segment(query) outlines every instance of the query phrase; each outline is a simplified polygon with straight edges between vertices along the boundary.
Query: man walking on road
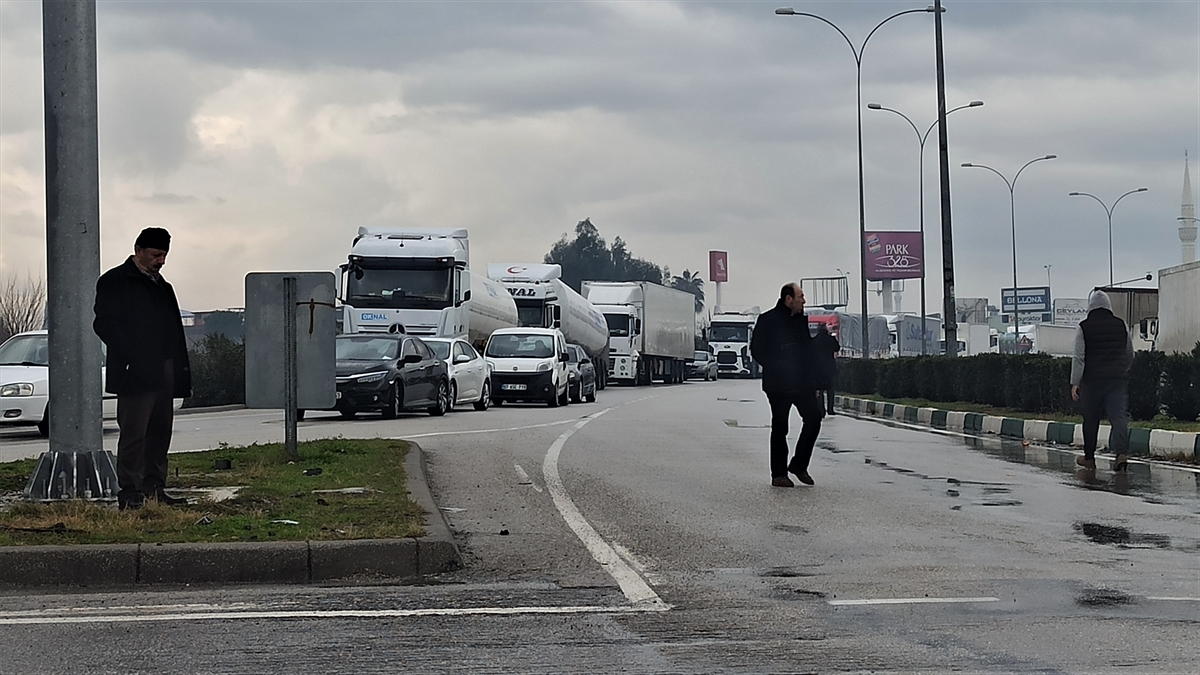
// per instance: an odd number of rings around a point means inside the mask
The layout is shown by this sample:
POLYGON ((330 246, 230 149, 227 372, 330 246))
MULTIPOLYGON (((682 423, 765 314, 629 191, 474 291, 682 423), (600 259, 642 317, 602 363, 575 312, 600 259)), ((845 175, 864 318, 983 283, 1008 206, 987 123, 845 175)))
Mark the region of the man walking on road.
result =
POLYGON ((1128 372, 1132 362, 1133 352, 1131 336, 1124 322, 1112 314, 1110 298, 1103 291, 1095 290, 1090 297, 1087 317, 1077 328, 1070 380, 1072 400, 1081 402, 1083 419, 1084 456, 1076 459, 1077 464, 1088 469, 1096 469, 1095 456, 1100 418, 1106 416, 1111 426, 1108 447, 1115 454, 1114 471, 1126 471, 1129 438, 1127 414, 1128 400, 1128 372))
POLYGON ((794 282, 782 286, 780 298, 775 307, 759 316, 750 345, 752 356, 763 368, 762 387, 768 398, 771 409, 770 459, 773 487, 795 487, 787 475, 791 471, 802 483, 813 485, 814 481, 807 471, 823 415, 816 391, 816 374, 813 367, 812 342, 804 309, 805 301, 803 290, 794 282), (787 443, 788 421, 793 406, 800 412, 803 424, 793 459, 789 464, 787 443))
POLYGON ((118 502, 120 510, 141 508, 144 499, 153 499, 165 504, 184 503, 186 499, 169 496, 164 490, 167 477, 167 452, 170 444, 173 424, 173 399, 191 396, 191 374, 179 307, 173 288, 160 274, 169 250, 170 234, 163 228, 147 228, 140 233, 134 245, 134 253, 122 264, 104 273, 97 282, 94 330, 107 347, 106 366, 106 391, 117 396, 117 416, 120 433, 117 452, 118 502))
POLYGON ((818 386, 818 392, 828 415, 835 415, 834 401, 837 369, 836 356, 840 349, 840 343, 828 330, 824 323, 818 325, 817 332, 812 341, 814 361, 819 379, 818 386))

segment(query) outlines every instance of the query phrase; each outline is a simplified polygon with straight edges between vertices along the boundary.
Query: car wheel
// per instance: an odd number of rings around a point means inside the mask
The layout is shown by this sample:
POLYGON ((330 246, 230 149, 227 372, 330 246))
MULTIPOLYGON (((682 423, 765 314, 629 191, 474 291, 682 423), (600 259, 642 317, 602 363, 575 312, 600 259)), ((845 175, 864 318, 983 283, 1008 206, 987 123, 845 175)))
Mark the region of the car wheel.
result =
POLYGON ((358 411, 354 410, 344 409, 339 411, 342 418, 349 420, 354 419, 357 415, 358 411))
POLYGON ((450 395, 450 389, 449 385, 445 380, 439 384, 434 405, 428 408, 427 412, 432 416, 444 416, 451 406, 450 395))
POLYGON ((569 393, 569 384, 564 390, 561 396, 559 396, 558 401, 560 405, 565 406, 570 405, 571 399, 569 393))
POLYGON ((557 390, 555 387, 551 392, 547 400, 546 400, 548 407, 553 408, 557 408, 561 403, 561 398, 557 395, 557 390))
POLYGON ((399 384, 394 383, 388 390, 388 398, 386 406, 382 412, 383 419, 392 420, 397 419, 403 408, 403 394, 399 384))
POLYGON ((305 418, 306 409, 297 409, 297 415, 296 417, 297 421, 303 421, 305 418))
POLYGON ((50 429, 48 404, 43 417, 43 419, 37 423, 37 429, 41 436, 48 438, 50 429))
POLYGON ((491 399, 490 381, 485 378, 482 388, 480 399, 473 404, 476 411, 485 411, 488 409, 491 399))
POLYGON ((578 384, 573 391, 569 385, 568 388, 568 397, 570 402, 578 404, 582 401, 582 384, 578 384))
POLYGON ((591 390, 585 397, 585 401, 589 403, 594 403, 596 400, 596 395, 597 387, 594 383, 591 390))
POLYGON ((454 406, 458 403, 458 395, 457 386, 456 382, 451 381, 450 385, 449 394, 450 405, 449 409, 452 410, 454 406))

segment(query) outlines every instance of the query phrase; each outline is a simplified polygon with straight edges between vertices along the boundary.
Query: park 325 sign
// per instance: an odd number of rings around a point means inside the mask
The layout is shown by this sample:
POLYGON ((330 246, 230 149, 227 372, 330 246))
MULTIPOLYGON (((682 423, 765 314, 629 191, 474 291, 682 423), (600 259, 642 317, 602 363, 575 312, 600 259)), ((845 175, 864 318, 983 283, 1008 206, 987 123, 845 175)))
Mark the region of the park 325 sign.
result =
POLYGON ((921 278, 923 274, 923 244, 920 232, 867 232, 863 243, 866 262, 866 278, 871 281, 898 279, 921 278))

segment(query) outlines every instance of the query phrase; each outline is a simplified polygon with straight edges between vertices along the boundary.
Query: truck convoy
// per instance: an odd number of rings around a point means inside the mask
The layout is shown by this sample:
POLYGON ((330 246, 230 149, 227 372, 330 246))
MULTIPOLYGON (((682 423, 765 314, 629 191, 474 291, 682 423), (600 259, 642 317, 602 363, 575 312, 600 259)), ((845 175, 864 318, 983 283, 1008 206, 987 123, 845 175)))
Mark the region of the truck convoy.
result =
POLYGON ((560 329, 568 343, 579 345, 592 360, 597 372, 597 389, 605 389, 610 366, 609 347, 609 330, 604 315, 591 303, 561 280, 561 266, 556 264, 488 264, 488 275, 490 279, 503 285, 511 295, 517 309, 519 326, 560 329))
POLYGON ((717 363, 718 375, 756 378, 761 377, 761 371, 758 363, 750 356, 749 347, 759 312, 757 307, 744 313, 720 313, 713 316, 708 332, 709 349, 714 353, 717 363))
MULTIPOLYGON (((862 323, 860 314, 850 314, 843 312, 809 308, 807 312, 810 329, 815 331, 818 324, 825 324, 828 331, 837 338, 841 346, 840 357, 859 358, 864 357, 862 345, 862 323)), ((885 358, 891 354, 891 337, 887 319, 880 315, 868 316, 868 328, 869 350, 865 356, 869 358, 885 358)))
POLYGON ((685 376, 685 364, 693 357, 695 329, 694 297, 690 294, 646 281, 622 282, 583 281, 582 286, 583 296, 603 313, 609 330, 610 365, 607 379, 645 385, 656 379, 670 383, 682 383, 685 376))
POLYGON ((518 325, 518 312, 513 298, 501 284, 470 272, 468 231, 464 229, 404 229, 360 227, 346 263, 339 267, 337 294, 342 304, 342 333, 388 332, 441 337, 464 336, 480 349, 494 330, 518 325))

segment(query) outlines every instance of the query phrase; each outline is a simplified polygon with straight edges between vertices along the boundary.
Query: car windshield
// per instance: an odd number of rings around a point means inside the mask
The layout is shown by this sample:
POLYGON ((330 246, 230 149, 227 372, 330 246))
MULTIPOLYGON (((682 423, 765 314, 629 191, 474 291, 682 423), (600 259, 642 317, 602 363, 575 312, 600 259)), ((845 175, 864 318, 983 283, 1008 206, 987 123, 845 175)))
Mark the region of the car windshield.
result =
POLYGON ((546 335, 503 334, 505 335, 493 335, 487 344, 486 355, 490 357, 501 358, 551 358, 554 354, 553 337, 546 335))
POLYGON ((730 324, 712 324, 710 331, 710 340, 714 341, 729 342, 747 342, 748 327, 744 325, 730 324))
POLYGON ((622 314, 605 314, 605 318, 608 325, 610 336, 621 337, 626 337, 630 335, 630 316, 622 314))
POLYGON ((694 354, 694 361, 700 362, 709 360, 709 353, 702 351, 696 351, 694 354))
POLYGON ((437 358, 444 360, 449 359, 450 349, 450 343, 430 340, 426 340, 425 344, 433 351, 437 358))
POLYGON ((0 365, 48 366, 48 335, 28 335, 11 338, 0 347, 0 365))
POLYGON ((397 358, 398 341, 393 338, 381 337, 339 337, 336 341, 336 359, 341 360, 366 360, 377 361, 397 358))
POLYGON ((452 305, 452 270, 448 268, 432 269, 393 269, 361 268, 347 276, 347 303, 357 307, 367 307, 425 309, 440 309, 452 305))

